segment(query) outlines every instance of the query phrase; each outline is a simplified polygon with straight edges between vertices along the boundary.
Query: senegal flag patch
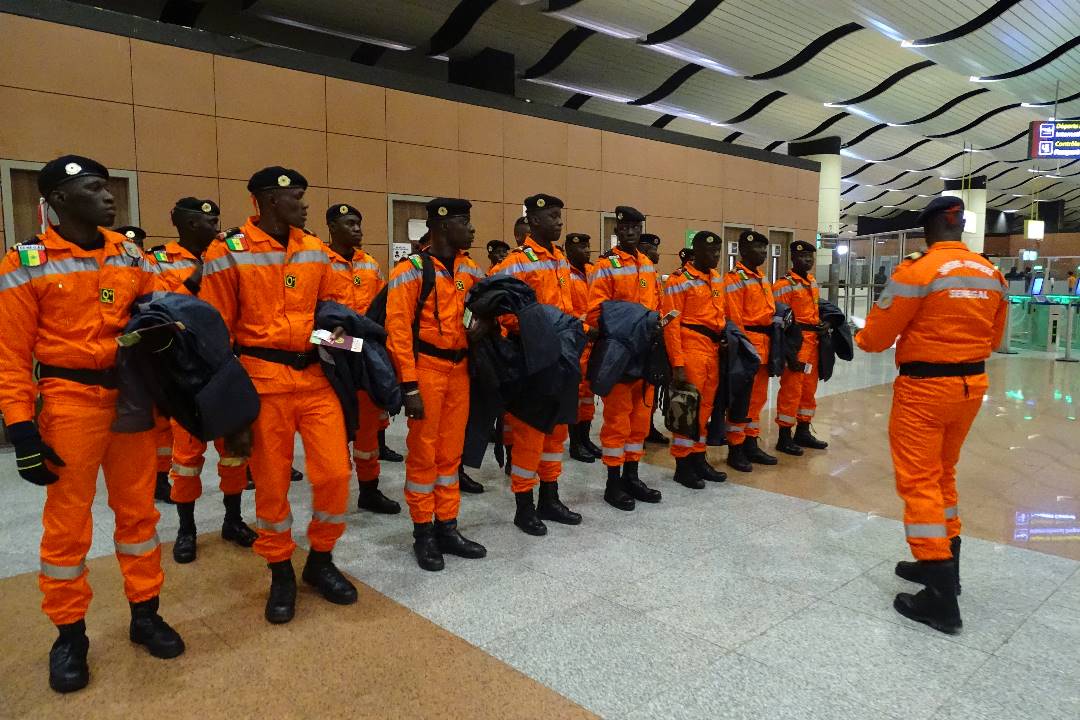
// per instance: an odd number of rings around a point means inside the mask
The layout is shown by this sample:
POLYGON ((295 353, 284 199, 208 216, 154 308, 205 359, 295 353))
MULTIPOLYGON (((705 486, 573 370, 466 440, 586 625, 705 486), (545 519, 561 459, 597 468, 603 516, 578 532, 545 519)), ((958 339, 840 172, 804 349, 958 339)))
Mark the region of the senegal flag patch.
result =
POLYGON ((166 251, 162 250, 156 250, 153 254, 156 261, 163 263, 167 263, 169 259, 166 251))
POLYGON ((409 260, 412 265, 418 270, 423 270, 423 259, 418 255, 414 254, 409 256, 409 260))
POLYGON ((615 256, 613 255, 608 258, 613 268, 621 268, 621 261, 615 256))
POLYGON ((248 251, 244 235, 240 233, 232 235, 225 238, 225 242, 228 248, 232 251, 248 251))
POLYGON ((524 253, 529 260, 533 262, 538 262, 538 257, 532 249, 533 248, 525 247, 523 250, 524 253))
POLYGON ((20 264, 25 267, 36 267, 45 264, 47 260, 45 246, 40 244, 20 244, 18 247, 20 264))

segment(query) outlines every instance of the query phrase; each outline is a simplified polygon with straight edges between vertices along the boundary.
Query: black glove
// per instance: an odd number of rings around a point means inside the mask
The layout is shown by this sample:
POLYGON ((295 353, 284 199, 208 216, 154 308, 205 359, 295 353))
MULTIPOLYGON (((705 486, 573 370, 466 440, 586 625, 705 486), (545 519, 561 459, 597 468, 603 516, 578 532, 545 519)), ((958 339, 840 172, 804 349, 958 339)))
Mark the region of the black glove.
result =
POLYGON ((44 443, 34 423, 29 420, 8 426, 8 436, 15 448, 18 473, 26 480, 40 486, 50 485, 59 479, 58 475, 48 468, 46 461, 57 467, 64 467, 65 464, 52 448, 44 443))

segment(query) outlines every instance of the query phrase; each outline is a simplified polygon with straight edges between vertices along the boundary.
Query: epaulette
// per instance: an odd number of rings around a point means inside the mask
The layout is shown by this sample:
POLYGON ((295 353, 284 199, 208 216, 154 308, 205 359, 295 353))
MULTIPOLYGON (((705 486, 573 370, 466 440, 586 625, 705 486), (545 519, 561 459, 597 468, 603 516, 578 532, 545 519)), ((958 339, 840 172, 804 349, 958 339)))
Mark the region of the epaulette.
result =
POLYGON ((246 239, 240 228, 234 227, 224 233, 223 240, 229 250, 241 252, 248 250, 246 239))
POLYGON ((418 270, 423 270, 423 259, 417 254, 413 254, 408 257, 409 262, 418 270))
POLYGON ((43 265, 47 262, 47 253, 44 245, 37 242, 37 238, 33 238, 31 242, 20 243, 15 246, 18 254, 20 265, 24 267, 37 267, 43 265))
POLYGON ((925 256, 925 253, 919 252, 918 251, 905 256, 904 260, 914 262, 920 259, 925 256))
POLYGON ((126 255, 133 260, 141 260, 144 256, 144 252, 139 246, 132 242, 128 241, 121 242, 121 244, 126 255))

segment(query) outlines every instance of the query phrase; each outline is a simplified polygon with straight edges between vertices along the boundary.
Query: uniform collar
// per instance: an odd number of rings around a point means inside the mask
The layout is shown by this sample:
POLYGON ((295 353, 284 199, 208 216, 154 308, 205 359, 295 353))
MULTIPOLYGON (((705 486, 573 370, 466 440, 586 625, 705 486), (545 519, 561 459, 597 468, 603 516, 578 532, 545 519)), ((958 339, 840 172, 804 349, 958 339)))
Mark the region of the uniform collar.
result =
POLYGON ((559 259, 562 255, 557 246, 553 245, 551 251, 547 250, 544 246, 534 240, 530 234, 526 236, 524 243, 522 245, 522 249, 526 248, 530 248, 539 256, 549 256, 555 259, 559 259))
POLYGON ((699 269, 691 262, 687 262, 685 265, 681 266, 681 270, 690 274, 695 278, 705 280, 711 278, 714 271, 704 272, 699 269))
POLYGON ((452 272, 463 259, 467 259, 468 257, 465 252, 458 250, 451 262, 451 267, 446 267, 439 258, 432 254, 428 254, 437 267, 442 267, 445 271, 452 272))
MULTIPOLYGON (((61 236, 50 223, 43 235, 39 236, 43 245, 48 249, 55 250, 65 250, 77 256, 90 256, 98 250, 86 250, 61 236)), ((111 245, 113 253, 120 253, 124 251, 116 247, 130 240, 125 236, 103 227, 99 227, 98 231, 104 238, 104 249, 108 251, 111 245)))
POLYGON ((763 273, 759 270, 753 270, 744 265, 740 260, 736 265, 736 270, 741 270, 748 275, 759 279, 764 277, 763 273))
MULTIPOLYGON (((277 246, 277 241, 259 228, 256 223, 260 216, 250 216, 247 221, 241 229, 246 238, 256 243, 267 244, 273 246, 277 246)), ((306 234, 303 229, 291 226, 290 227, 288 243, 290 245, 294 242, 299 242, 306 234)))
POLYGON ((793 270, 789 270, 788 276, 795 281, 807 287, 812 286, 815 280, 813 274, 809 272, 805 278, 796 274, 793 270))
MULTIPOLYGON (((349 264, 349 261, 333 249, 329 244, 325 246, 332 263, 343 264, 349 264)), ((355 253, 354 258, 355 260, 355 253)))
POLYGON ((941 250, 948 249, 968 249, 965 243, 961 241, 942 241, 929 245, 926 252, 932 252, 941 249, 941 250))
POLYGON ((622 250, 620 247, 616 246, 611 249, 616 255, 622 259, 634 262, 635 264, 642 265, 649 261, 647 257, 642 253, 636 252, 632 254, 622 250))
POLYGON ((170 255, 178 255, 181 259, 198 260, 198 258, 192 253, 177 241, 171 241, 165 244, 165 252, 170 255))

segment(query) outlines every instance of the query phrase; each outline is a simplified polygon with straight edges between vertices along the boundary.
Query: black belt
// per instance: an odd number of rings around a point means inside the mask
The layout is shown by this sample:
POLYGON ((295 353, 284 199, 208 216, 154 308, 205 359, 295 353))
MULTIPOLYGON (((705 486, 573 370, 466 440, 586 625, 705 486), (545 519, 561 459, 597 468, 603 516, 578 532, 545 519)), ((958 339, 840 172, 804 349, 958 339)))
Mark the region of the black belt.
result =
POLYGON ((62 379, 90 386, 98 386, 108 389, 118 389, 118 376, 115 368, 97 369, 90 369, 68 368, 39 363, 38 368, 38 378, 53 378, 62 379))
POLYGON ((289 351, 271 348, 243 346, 236 346, 235 350, 239 356, 250 356, 262 360, 291 367, 297 370, 303 370, 318 361, 318 355, 314 349, 302 352, 289 351))
POLYGON ((818 325, 801 323, 797 323, 798 328, 803 331, 812 332, 820 332, 823 328, 820 324, 818 325))
POLYGON ((748 331, 763 334, 771 334, 772 330, 772 325, 755 325, 751 326, 746 326, 744 330, 748 331))
POLYGON ((416 351, 420 354, 445 360, 455 363, 460 362, 466 358, 468 354, 468 349, 459 349, 455 350, 440 348, 422 340, 418 339, 415 344, 416 351))
POLYGON ((709 327, 697 324, 682 323, 683 328, 696 332, 706 337, 715 343, 720 344, 724 342, 724 338, 723 335, 709 327))
POLYGON ((902 363, 899 367, 899 375, 922 378, 957 377, 979 375, 985 372, 985 361, 962 363, 938 363, 917 361, 919 362, 902 363))

